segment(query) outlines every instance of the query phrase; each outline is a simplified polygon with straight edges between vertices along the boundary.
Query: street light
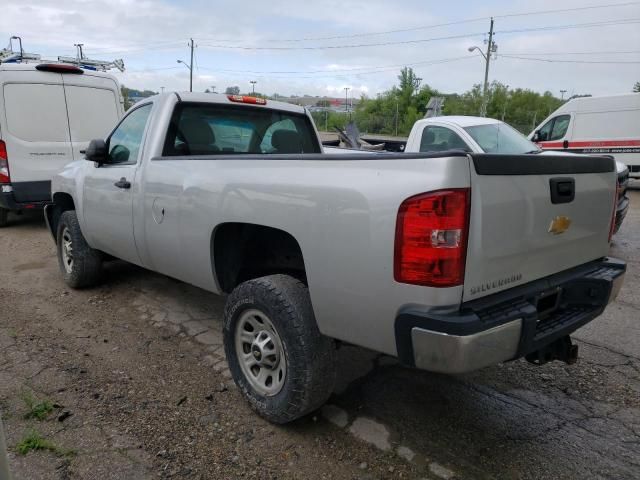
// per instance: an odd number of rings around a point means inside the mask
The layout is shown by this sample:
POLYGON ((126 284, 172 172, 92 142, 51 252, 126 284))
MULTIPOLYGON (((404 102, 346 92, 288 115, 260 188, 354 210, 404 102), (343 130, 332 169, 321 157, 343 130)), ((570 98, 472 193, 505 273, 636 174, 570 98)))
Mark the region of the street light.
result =
POLYGON ((255 95, 255 84, 258 82, 254 80, 250 80, 252 81, 248 82, 252 84, 252 95, 255 95))
POLYGON ((485 62, 487 58, 486 56, 478 46, 472 46, 468 48, 469 53, 470 52, 474 52, 472 51, 477 50, 482 56, 485 60, 485 62))
POLYGON ((212 86, 211 87, 212 90, 211 93, 216 93, 215 90, 216 86, 214 85, 212 86))
POLYGON ((183 64, 189 71, 190 73, 190 92, 192 92, 192 74, 193 74, 191 66, 185 62, 181 60, 177 60, 177 63, 183 64))
POLYGON ((561 102, 564 98, 564 94, 568 91, 565 89, 561 90, 560 89, 561 97, 561 102))

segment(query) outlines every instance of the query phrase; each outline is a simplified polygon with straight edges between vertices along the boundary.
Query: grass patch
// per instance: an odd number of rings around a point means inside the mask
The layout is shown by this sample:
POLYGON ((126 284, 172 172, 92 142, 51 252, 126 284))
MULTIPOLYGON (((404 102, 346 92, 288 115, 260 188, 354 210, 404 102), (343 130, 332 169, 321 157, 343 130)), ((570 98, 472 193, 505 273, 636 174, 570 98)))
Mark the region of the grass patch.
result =
POLYGON ((39 433, 34 430, 30 430, 24 438, 15 446, 19 454, 24 455, 33 450, 34 451, 41 450, 50 451, 56 453, 58 452, 58 447, 51 442, 43 438, 39 433))
POLYGON ((54 408, 54 404, 50 401, 46 399, 41 401, 36 400, 31 393, 28 392, 23 394, 22 398, 28 410, 24 417, 26 419, 35 418, 39 420, 43 420, 52 412, 54 408))

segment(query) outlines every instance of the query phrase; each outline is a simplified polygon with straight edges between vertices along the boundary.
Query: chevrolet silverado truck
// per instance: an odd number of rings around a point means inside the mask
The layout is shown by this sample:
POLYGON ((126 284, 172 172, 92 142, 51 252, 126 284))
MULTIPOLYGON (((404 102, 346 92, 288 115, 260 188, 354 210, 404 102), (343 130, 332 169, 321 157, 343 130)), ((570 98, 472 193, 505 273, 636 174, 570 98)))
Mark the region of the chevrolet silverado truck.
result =
POLYGON ((255 411, 275 423, 287 423, 320 407, 331 394, 335 377, 336 347, 346 342, 397 357, 405 364, 436 372, 460 373, 523 357, 540 364, 557 359, 573 362, 578 354, 568 335, 600 314, 620 289, 626 268, 624 262, 608 257, 616 190, 615 164, 611 158, 469 153, 459 150, 406 154, 325 154, 309 112, 298 106, 252 97, 189 93, 167 93, 146 99, 131 109, 106 139, 91 141, 84 160, 71 163, 53 179, 52 203, 44 212, 55 241, 62 278, 74 289, 98 284, 104 262, 115 257, 227 297, 223 325, 224 346, 232 377, 255 411))

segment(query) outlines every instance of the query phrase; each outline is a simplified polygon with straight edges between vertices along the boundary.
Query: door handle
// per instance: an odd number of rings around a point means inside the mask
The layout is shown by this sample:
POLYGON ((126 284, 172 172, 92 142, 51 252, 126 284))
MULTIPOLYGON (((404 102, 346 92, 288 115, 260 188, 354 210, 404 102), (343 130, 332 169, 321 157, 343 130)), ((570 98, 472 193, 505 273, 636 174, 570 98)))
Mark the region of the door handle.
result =
POLYGON ((114 183, 115 186, 122 189, 130 189, 131 187, 131 183, 128 181, 127 181, 125 177, 122 177, 120 180, 114 183))

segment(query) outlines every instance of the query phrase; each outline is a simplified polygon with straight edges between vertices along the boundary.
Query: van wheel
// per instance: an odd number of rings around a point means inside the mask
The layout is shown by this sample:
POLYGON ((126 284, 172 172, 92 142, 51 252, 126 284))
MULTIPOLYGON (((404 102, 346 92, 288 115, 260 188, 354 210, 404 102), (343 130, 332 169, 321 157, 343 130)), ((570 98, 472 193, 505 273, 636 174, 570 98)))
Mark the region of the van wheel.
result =
POLYGON ((94 285, 100 281, 102 274, 102 262, 101 253, 88 245, 81 231, 75 211, 71 210, 62 213, 59 220, 57 230, 57 250, 59 265, 64 280, 71 288, 82 288, 94 285))
POLYGON ((1 208, 0 209, 0 228, 5 227, 8 225, 8 215, 9 211, 7 209, 1 208))
POLYGON ((254 410, 269 421, 281 424, 292 421, 320 407, 328 398, 332 392, 335 379, 335 345, 333 340, 321 334, 317 326, 307 288, 299 281, 287 275, 272 275, 247 281, 239 285, 228 298, 225 308, 223 336, 226 356, 233 379, 254 410))

